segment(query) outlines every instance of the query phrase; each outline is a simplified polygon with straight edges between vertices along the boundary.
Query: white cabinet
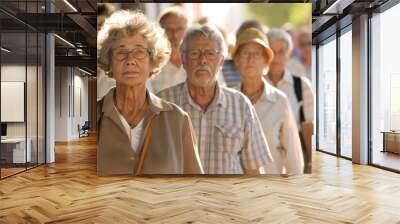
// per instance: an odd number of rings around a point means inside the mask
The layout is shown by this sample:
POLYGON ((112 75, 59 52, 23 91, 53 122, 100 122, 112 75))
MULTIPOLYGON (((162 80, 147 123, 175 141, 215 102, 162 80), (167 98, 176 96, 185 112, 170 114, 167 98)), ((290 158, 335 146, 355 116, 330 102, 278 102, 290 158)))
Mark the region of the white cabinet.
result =
POLYGON ((1 141, 2 155, 4 151, 8 156, 7 157, 9 158, 5 158, 7 162, 14 163, 20 163, 31 162, 31 158, 32 156, 31 152, 32 142, 30 138, 29 137, 25 143, 25 138, 8 138, 6 139, 2 139, 1 141), (25 144, 27 143, 26 152, 25 149, 25 144), (12 161, 11 159, 12 156, 12 161))

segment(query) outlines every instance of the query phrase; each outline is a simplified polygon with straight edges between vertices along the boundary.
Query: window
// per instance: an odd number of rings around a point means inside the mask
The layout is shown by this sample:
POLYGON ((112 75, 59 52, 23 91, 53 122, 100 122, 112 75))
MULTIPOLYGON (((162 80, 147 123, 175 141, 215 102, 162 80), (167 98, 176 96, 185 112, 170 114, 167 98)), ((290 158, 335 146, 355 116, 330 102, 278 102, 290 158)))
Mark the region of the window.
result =
POLYGON ((395 153, 388 149, 386 144, 392 144, 395 149, 400 149, 400 102, 399 98, 400 94, 400 64, 398 60, 398 52, 400 52, 400 46, 398 42, 400 34, 396 28, 399 20, 400 22, 400 5, 397 5, 380 14, 374 15, 371 21, 372 37, 371 61, 372 59, 371 84, 371 97, 370 102, 371 106, 370 117, 371 121, 372 155, 372 163, 378 165, 393 169, 400 170, 400 155, 395 153), (397 135, 397 137, 390 137, 390 139, 384 139, 384 132, 391 134, 397 135))
POLYGON ((336 35, 327 40, 327 42, 321 45, 318 50, 318 61, 319 65, 318 72, 318 134, 318 149, 324 151, 336 154, 336 106, 336 39, 336 35))
MULTIPOLYGON (((6 125, 7 131, 2 138, 0 146, 0 178, 4 178, 11 175, 18 173, 45 163, 45 68, 45 34, 29 26, 4 12, 0 12, 0 17, 11 22, 1 24, 0 35, 0 79, 1 83, 0 88, 3 100, 0 106, 2 116, 1 120, 2 126, 6 125)), ((8 1, 1 5, 12 8, 19 7, 22 17, 24 13, 37 13, 41 12, 44 1, 25 2, 19 1, 8 1)))
POLYGON ((346 30, 344 31, 345 33, 341 35, 340 40, 340 154, 345 157, 352 158, 352 37, 351 26, 346 30))

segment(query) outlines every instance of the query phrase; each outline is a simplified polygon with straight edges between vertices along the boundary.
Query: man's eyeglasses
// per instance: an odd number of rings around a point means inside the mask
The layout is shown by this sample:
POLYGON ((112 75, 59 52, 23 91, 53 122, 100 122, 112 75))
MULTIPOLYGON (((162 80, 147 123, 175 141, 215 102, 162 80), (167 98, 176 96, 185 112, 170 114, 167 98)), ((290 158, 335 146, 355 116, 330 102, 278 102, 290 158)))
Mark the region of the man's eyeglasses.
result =
POLYGON ((136 59, 143 59, 147 57, 151 54, 151 51, 147 48, 141 47, 137 47, 131 50, 125 49, 118 49, 113 52, 113 57, 118 60, 123 61, 121 60, 125 60, 129 57, 130 53, 136 59))
POLYGON ((200 59, 202 55, 207 59, 209 60, 213 60, 217 58, 221 52, 214 49, 207 49, 203 51, 202 51, 198 49, 192 49, 194 50, 190 50, 186 51, 187 56, 191 59, 196 59, 194 60, 200 59))

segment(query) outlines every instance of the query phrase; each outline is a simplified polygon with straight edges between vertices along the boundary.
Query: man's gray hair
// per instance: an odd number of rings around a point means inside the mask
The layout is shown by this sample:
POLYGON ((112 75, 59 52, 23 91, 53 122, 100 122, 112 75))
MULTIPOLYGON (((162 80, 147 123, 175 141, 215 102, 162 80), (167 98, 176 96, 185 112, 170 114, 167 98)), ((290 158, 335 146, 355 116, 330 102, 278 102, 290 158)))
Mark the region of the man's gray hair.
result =
POLYGON ((293 42, 292 38, 289 33, 282 29, 276 28, 272 28, 267 34, 267 36, 271 44, 271 39, 281 40, 285 41, 287 48, 287 53, 289 54, 292 52, 293 48, 293 42))
POLYGON ((216 26, 210 24, 206 24, 200 25, 201 24, 197 24, 193 26, 187 31, 185 36, 180 47, 180 50, 183 55, 187 50, 187 46, 188 42, 192 39, 196 37, 201 36, 203 37, 217 42, 218 48, 217 50, 222 52, 222 53, 225 57, 226 53, 226 47, 223 36, 216 26))

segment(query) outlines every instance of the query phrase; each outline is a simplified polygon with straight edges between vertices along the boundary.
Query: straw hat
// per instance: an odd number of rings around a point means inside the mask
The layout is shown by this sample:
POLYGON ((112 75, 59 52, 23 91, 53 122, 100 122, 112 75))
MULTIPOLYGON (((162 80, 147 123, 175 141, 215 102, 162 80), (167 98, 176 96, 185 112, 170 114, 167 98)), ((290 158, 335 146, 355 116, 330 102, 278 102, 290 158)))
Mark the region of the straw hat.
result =
POLYGON ((231 54, 233 59, 234 58, 240 46, 249 43, 256 43, 264 47, 265 52, 268 58, 267 62, 269 66, 272 61, 274 56, 273 52, 269 46, 268 40, 266 35, 262 32, 255 28, 248 28, 240 33, 237 38, 236 43, 236 44, 232 50, 231 54))

